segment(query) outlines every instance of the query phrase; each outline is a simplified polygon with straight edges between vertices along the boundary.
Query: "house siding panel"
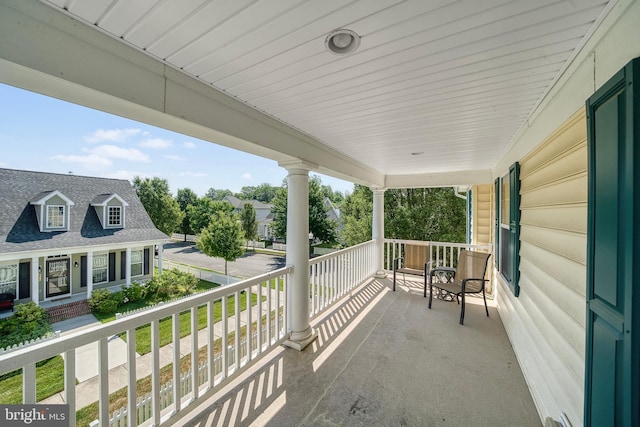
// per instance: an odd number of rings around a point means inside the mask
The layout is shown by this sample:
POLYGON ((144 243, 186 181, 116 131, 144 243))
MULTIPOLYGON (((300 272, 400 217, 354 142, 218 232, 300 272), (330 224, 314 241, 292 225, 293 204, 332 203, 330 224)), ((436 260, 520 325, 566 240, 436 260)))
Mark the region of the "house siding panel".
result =
POLYGON ((585 112, 581 109, 550 135, 535 149, 521 160, 521 238, 520 297, 514 298, 510 293, 506 284, 498 277, 500 311, 535 400, 543 419, 549 416, 557 419, 563 411, 574 425, 582 424, 584 373, 586 257, 587 189, 586 123, 585 112))

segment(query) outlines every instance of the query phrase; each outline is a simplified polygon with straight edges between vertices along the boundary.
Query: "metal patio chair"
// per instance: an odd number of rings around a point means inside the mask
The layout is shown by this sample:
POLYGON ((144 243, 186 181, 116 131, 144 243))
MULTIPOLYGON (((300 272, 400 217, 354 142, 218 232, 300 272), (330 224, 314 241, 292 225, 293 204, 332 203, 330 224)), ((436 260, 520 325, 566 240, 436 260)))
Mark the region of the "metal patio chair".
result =
MULTIPOLYGON (((462 300, 460 323, 462 325, 464 321, 465 309, 465 294, 470 293, 482 293, 487 317, 489 316, 485 293, 485 284, 489 280, 485 278, 488 261, 490 254, 481 252, 462 250, 459 255, 457 268, 439 267, 432 269, 429 275, 429 309, 431 309, 433 296, 433 287, 455 296, 459 305, 460 303, 460 295, 462 300), (446 278, 440 282, 433 279, 444 277, 446 278)), ((427 284, 425 279, 424 297, 426 297, 426 288, 427 284)))

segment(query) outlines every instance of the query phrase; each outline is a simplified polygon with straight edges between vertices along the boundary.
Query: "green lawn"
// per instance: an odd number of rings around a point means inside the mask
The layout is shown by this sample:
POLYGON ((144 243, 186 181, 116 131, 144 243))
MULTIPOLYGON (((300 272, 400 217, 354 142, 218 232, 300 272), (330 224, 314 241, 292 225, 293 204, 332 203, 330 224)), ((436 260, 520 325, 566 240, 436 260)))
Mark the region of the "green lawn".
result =
MULTIPOLYGON (((141 355, 151 352, 151 328, 149 324, 136 329, 136 351, 141 355)), ((172 342, 172 322, 172 317, 164 318, 159 323, 160 346, 166 345, 172 342)), ((183 337, 191 333, 191 325, 190 310, 180 313, 180 337, 183 337)), ((202 306, 198 308, 198 329, 202 329, 206 327, 207 323, 207 306, 202 306)), ((217 300, 214 304, 214 322, 222 320, 222 300, 217 300)), ((229 316, 234 315, 235 311, 235 297, 232 296, 227 298, 227 312, 229 316)), ((246 310, 246 297, 241 294, 240 303, 240 311, 246 310)), ((257 304, 257 295, 252 293, 252 305, 257 304)), ((126 339, 126 334, 122 333, 121 338, 126 339)))
MULTIPOLYGON (((36 363, 36 400, 40 400, 59 392, 64 389, 64 380, 63 376, 64 370, 64 362, 61 356, 55 356, 53 358, 36 363)), ((0 403, 5 404, 22 404, 22 370, 18 370, 3 375, 0 380, 0 403)))
MULTIPOLYGON (((64 373, 63 360, 59 355, 48 360, 39 362, 36 367, 36 379, 37 401, 41 400, 64 390, 64 373)), ((0 404, 18 404, 22 402, 22 376, 21 369, 13 372, 0 376, 0 404)), ((145 354, 151 351, 150 336, 150 325, 137 328, 136 335, 136 351, 140 354, 145 354)), ((172 318, 167 318, 160 321, 160 346, 166 345, 172 341, 172 318)), ((183 337, 191 333, 190 311, 186 311, 180 314, 180 336, 183 337)), ((207 317, 206 306, 200 306, 198 310, 198 329, 203 329, 207 324, 207 317)), ((122 305, 117 311, 126 311, 149 306, 149 302, 142 302, 122 305)), ((205 291, 221 285, 200 280, 196 291, 205 291)), ((222 319, 222 304, 219 300, 214 303, 214 322, 222 319)), ((227 298, 228 305, 227 312, 229 316, 235 315, 235 298, 232 296, 227 298)), ((104 323, 115 320, 115 313, 109 315, 101 316, 95 315, 104 323)), ((242 294, 240 300, 240 310, 244 311, 246 307, 246 296, 242 294)), ((257 294, 252 294, 252 305, 257 304, 257 294)), ((276 286, 274 281, 271 286, 276 286)))

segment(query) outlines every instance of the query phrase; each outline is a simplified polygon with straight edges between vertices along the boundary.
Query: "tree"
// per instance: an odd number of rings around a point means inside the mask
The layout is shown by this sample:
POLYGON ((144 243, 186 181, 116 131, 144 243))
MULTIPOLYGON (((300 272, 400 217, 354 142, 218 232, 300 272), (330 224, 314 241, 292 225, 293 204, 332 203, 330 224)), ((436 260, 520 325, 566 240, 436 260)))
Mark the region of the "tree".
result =
POLYGON ((167 180, 156 177, 152 179, 148 178, 141 178, 136 176, 133 181, 133 185, 139 198, 154 224, 156 228, 168 235, 170 235, 175 231, 182 220, 183 216, 178 203, 172 196, 170 192, 167 180))
POLYGON ((416 188, 414 189, 398 189, 385 191, 385 237, 392 238, 429 241, 464 242, 466 238, 466 210, 465 201, 455 196, 454 190, 450 188, 416 188))
POLYGON ((341 220, 344 227, 340 236, 342 241, 348 246, 353 246, 367 241, 372 238, 373 193, 369 188, 361 185, 355 185, 353 193, 346 197, 341 209, 341 220))
POLYGON ((234 194, 229 190, 227 189, 221 190, 223 189, 217 189, 211 188, 206 192, 204 197, 208 198, 212 200, 223 200, 225 196, 230 196, 234 194))
POLYGON ((207 197, 201 197, 195 204, 191 205, 187 208, 191 227, 194 233, 198 234, 210 224, 212 215, 217 212, 221 212, 232 213, 233 207, 228 202, 219 200, 212 200, 207 197))
POLYGON ((264 203, 270 203, 275 196, 278 187, 274 187, 267 183, 263 183, 256 187, 252 186, 248 186, 242 187, 241 191, 240 198, 246 200, 257 200, 264 203))
MULTIPOLYGON (((464 200, 456 197, 452 188, 423 188, 419 189, 394 189, 385 191, 385 237, 412 240, 456 242, 464 242, 466 238, 466 209, 464 200)), ((341 210, 341 218, 344 228, 341 238, 350 246, 372 239, 372 214, 373 204, 372 193, 368 188, 356 185, 352 194, 347 196, 341 210)))
POLYGON ((191 226, 190 219, 188 212, 188 206, 194 205, 198 200, 197 194, 187 187, 183 189, 178 189, 176 199, 178 203, 183 214, 183 219, 177 230, 179 233, 184 234, 184 240, 186 243, 187 234, 193 234, 194 232, 191 226))
MULTIPOLYGON (((334 243, 337 239, 336 233, 337 225, 336 221, 329 219, 327 215, 327 209, 324 203, 325 197, 321 187, 321 179, 317 176, 312 176, 309 180, 309 231, 313 234, 314 238, 326 243, 334 243)), ((276 193, 276 195, 272 201, 272 208, 273 218, 272 229, 275 235, 282 238, 286 238, 287 206, 287 189, 285 183, 276 193)))
POLYGON ((225 275, 227 275, 227 262, 234 261, 244 253, 243 243, 244 245, 243 231, 236 215, 222 211, 214 213, 208 226, 202 230, 197 241, 196 246, 204 253, 209 256, 223 258, 225 261, 225 275))
POLYGON ((256 218, 256 213, 254 207, 251 203, 245 203, 240 213, 240 218, 244 235, 246 241, 252 240, 256 238, 258 233, 258 226, 256 218))

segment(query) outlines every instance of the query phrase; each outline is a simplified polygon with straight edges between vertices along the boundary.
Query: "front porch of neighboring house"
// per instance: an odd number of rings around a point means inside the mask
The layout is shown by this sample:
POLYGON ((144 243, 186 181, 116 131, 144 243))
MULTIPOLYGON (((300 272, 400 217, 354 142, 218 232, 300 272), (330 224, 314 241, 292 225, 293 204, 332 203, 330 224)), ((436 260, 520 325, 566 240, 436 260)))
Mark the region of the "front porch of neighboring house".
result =
MULTIPOLYGON (((162 272, 162 245, 135 246, 93 250, 83 249, 79 252, 66 251, 62 254, 58 252, 32 254, 30 258, 21 258, 14 261, 7 261, 0 265, 2 281, 0 285, 0 293, 10 293, 16 297, 14 304, 18 304, 32 301, 46 309, 68 305, 72 306, 89 298, 93 289, 108 288, 118 288, 136 281, 140 282, 150 279, 154 275, 153 260, 154 250, 157 251, 158 269, 162 272)), ((8 317, 13 313, 9 310, 0 312, 0 318, 8 317)), ((66 316, 70 316, 87 313, 72 310, 66 316)))

